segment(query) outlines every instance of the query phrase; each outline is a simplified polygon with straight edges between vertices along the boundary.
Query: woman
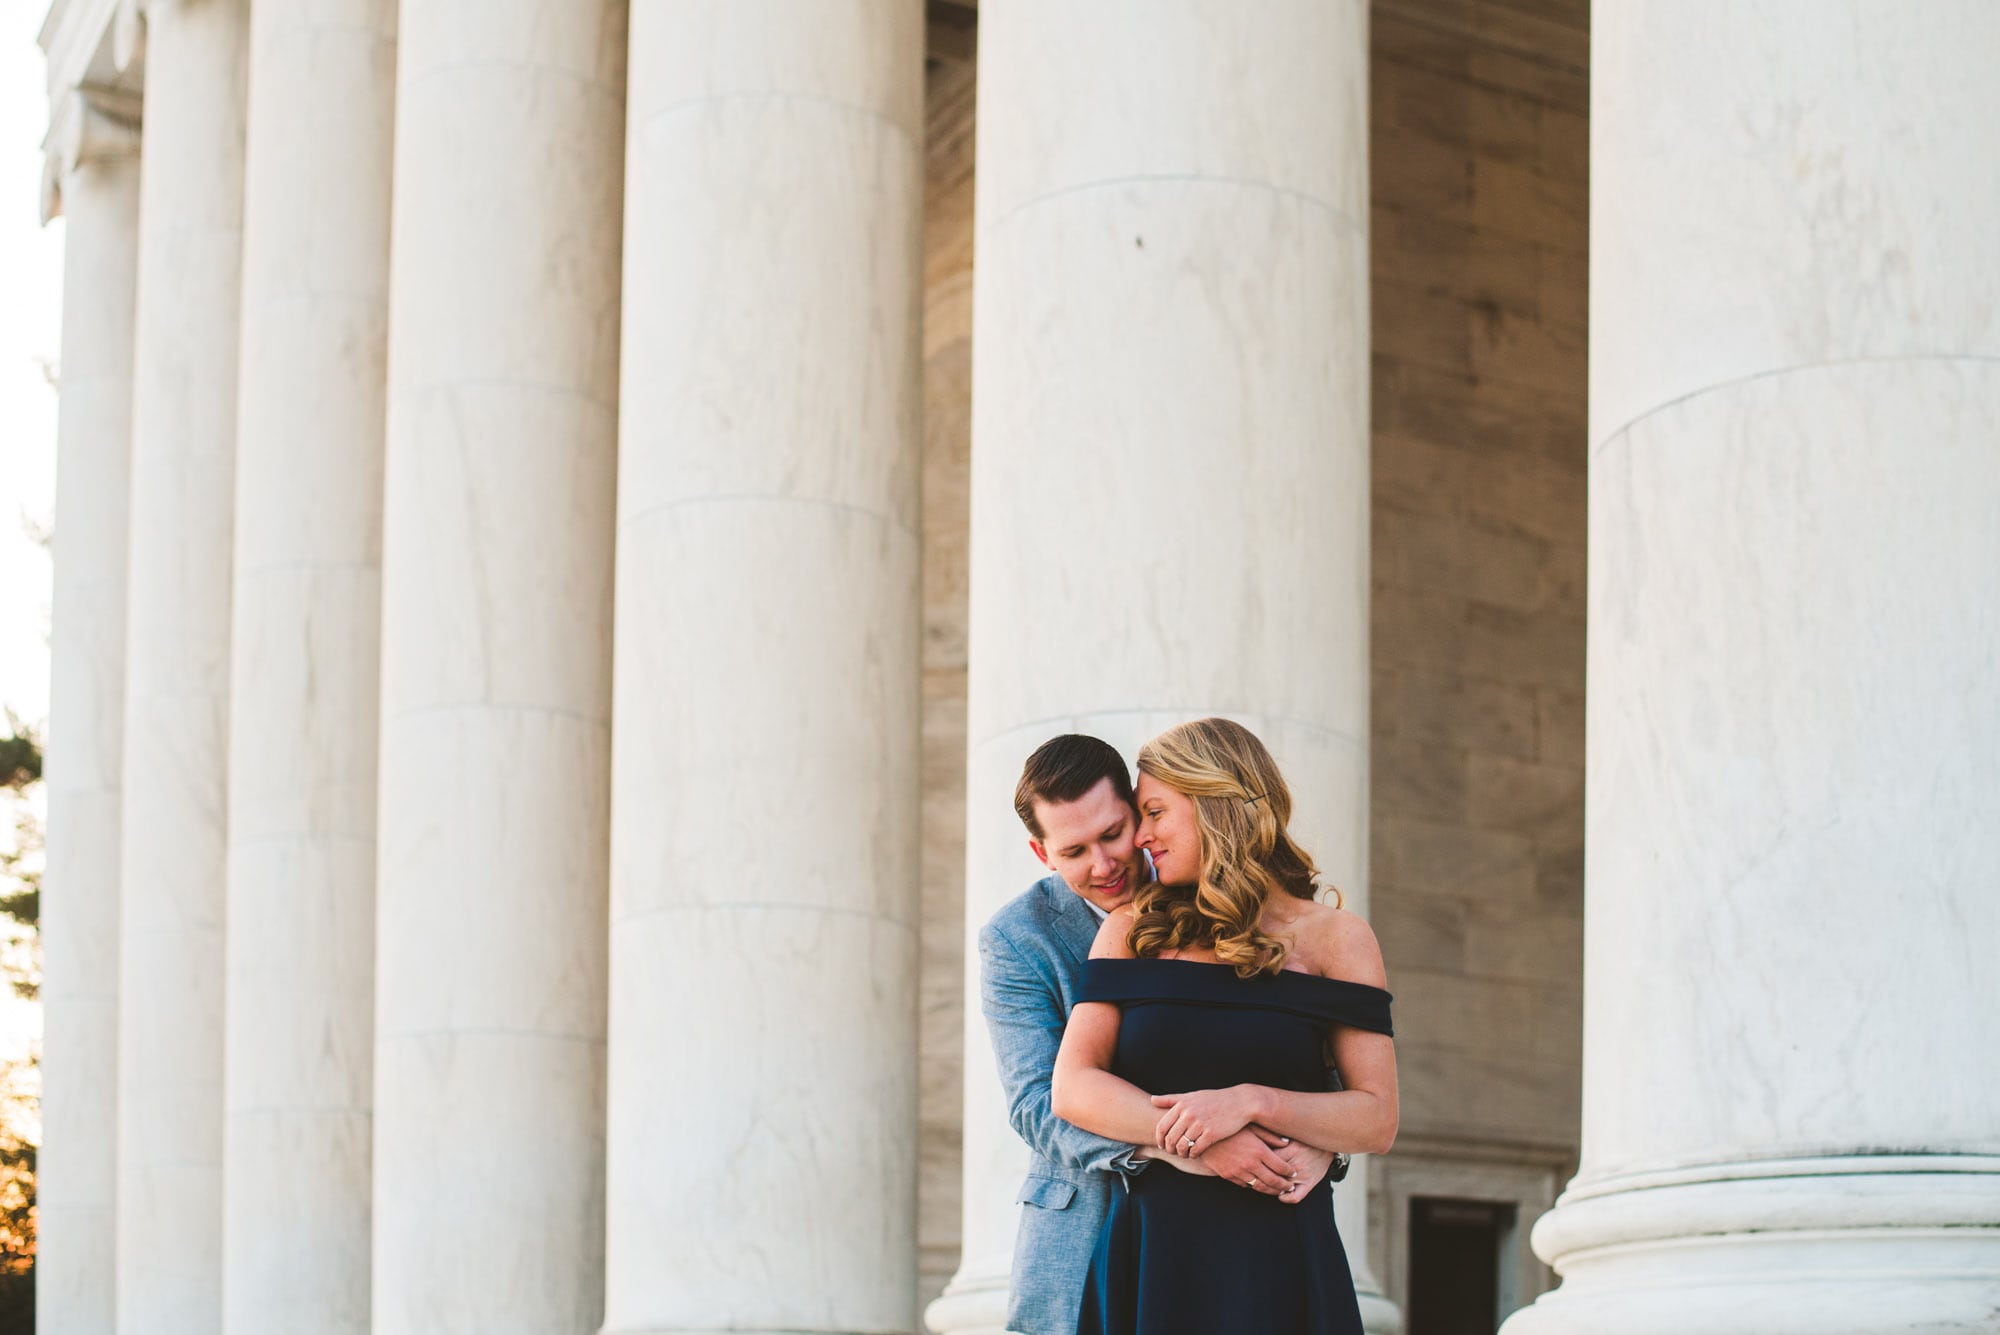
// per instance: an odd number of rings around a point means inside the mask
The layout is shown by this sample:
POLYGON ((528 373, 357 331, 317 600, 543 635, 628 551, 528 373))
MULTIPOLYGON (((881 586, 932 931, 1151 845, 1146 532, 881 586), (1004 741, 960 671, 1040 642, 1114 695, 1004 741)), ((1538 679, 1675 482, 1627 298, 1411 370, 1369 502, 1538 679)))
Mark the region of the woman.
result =
MULTIPOLYGON (((1139 844, 1150 852, 1158 880, 1107 918, 1095 942, 1052 1076, 1054 1113, 1089 1131, 1193 1159, 1247 1125, 1331 1151, 1381 1154, 1393 1141, 1397 1124, 1397 1086, 1384 967, 1373 933, 1358 916, 1317 901, 1316 868, 1287 832, 1291 796, 1268 751, 1247 728, 1213 717, 1173 728, 1145 746, 1138 755, 1139 844), (1328 1039, 1344 1088, 1326 1090, 1328 1039)), ((1324 1180, 1295 1205, 1220 1178, 1156 1171, 1141 1174, 1114 1202, 1091 1265, 1079 1326, 1081 1335, 1206 1335, 1219 1331, 1361 1335, 1357 1302, 1324 1180)))

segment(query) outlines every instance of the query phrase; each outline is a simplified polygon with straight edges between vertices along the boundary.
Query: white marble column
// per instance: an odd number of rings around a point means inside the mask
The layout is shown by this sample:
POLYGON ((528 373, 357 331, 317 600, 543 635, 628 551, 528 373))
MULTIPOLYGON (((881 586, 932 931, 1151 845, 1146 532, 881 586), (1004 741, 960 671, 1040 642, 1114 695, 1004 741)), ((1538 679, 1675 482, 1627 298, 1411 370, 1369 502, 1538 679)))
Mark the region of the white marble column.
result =
POLYGON ((51 628, 50 725, 46 764, 47 838, 41 930, 44 951, 42 1143, 37 1163, 37 1321, 48 1335, 108 1335, 114 1329, 118 942, 132 364, 139 197, 137 103, 88 90, 72 93, 54 106, 49 141, 49 210, 65 219, 63 332, 51 628))
POLYGON ((381 633, 373 1272, 375 1335, 592 1335, 602 1314, 603 1083, 612 564, 626 31, 624 0, 404 0, 399 15, 381 633))
POLYGON ((237 376, 247 0, 157 0, 148 7, 131 459, 119 1028, 117 1325, 132 1335, 212 1335, 221 1322, 221 1185, 225 827, 234 440, 237 376))
POLYGON ((1534 1237, 1564 1283, 1507 1324, 1508 1335, 1710 1332, 1724 1335, 1856 1335, 1989 1329, 2000 1306, 2000 1074, 1994 1062, 2000 898, 2000 259, 1993 127, 2000 122, 2000 10, 1982 0, 1737 3, 1654 0, 1599 7, 1593 21, 1590 644, 1583 1144, 1581 1171, 1534 1237))
MULTIPOLYGON (((1009 801, 1023 758, 1048 736, 1071 729, 1105 736, 1130 757, 1144 739, 1185 718, 1220 713, 1241 719, 1269 743, 1296 792, 1299 834, 1352 907, 1366 911, 1369 503, 1365 4, 1285 0, 1249 12, 1231 0, 1170 0, 1144 9, 1026 0, 981 12, 974 355, 966 921, 969 934, 1039 874, 1009 801)), ((940 1331, 999 1329, 1026 1150, 1010 1131, 971 968, 967 968, 963 1262, 927 1320, 940 1331)), ((1365 1162, 1337 1191, 1337 1211, 1372 1330, 1393 1330, 1398 1318, 1365 1271, 1365 1162)))
POLYGON ((619 491, 606 1332, 634 1335, 682 1331, 904 1331, 915 1325, 917 747, 923 8, 914 0, 828 7, 823 0, 637 0, 633 5, 619 491))
POLYGON ((251 32, 245 193, 231 718, 225 1120, 224 1330, 364 1335, 368 1328, 375 824, 382 455, 395 45, 393 0, 367 0, 334 17, 298 5, 258 5, 251 32))

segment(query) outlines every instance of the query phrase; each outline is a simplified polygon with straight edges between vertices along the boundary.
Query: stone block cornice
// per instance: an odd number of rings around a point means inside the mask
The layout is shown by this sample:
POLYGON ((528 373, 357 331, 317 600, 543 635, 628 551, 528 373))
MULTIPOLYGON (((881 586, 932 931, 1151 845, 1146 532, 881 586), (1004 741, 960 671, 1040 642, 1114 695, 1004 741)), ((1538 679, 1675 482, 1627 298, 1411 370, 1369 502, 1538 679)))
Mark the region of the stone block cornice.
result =
POLYGON ((137 153, 140 140, 141 100, 137 95, 86 84, 72 89, 52 105, 50 126, 43 143, 44 165, 40 201, 42 222, 47 223, 60 213, 63 182, 81 166, 137 153))
POLYGON ((129 0, 52 0, 37 37, 47 59, 48 87, 52 113, 68 93, 90 80, 92 69, 103 52, 118 8, 129 0))
POLYGON ((156 0, 116 0, 116 10, 111 29, 111 51, 116 68, 122 72, 139 64, 143 57, 145 33, 144 20, 145 12, 156 0))
POLYGON ((151 0, 52 0, 37 37, 46 57, 49 125, 43 144, 45 157, 40 202, 43 223, 62 212, 61 197, 64 178, 83 163, 136 150, 144 70, 136 39, 122 46, 117 31, 121 22, 138 23, 138 13, 151 0))

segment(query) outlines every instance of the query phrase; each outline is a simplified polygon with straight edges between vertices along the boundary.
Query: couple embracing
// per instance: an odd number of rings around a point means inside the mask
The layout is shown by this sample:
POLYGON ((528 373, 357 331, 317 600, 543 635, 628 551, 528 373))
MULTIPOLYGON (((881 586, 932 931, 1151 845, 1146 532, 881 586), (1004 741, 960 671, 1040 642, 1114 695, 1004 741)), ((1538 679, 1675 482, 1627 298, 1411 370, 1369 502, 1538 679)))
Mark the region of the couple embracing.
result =
POLYGON ((1359 917, 1318 899, 1317 868, 1288 832, 1291 794, 1265 746, 1243 726, 1216 717, 1174 727, 1140 749, 1136 790, 1120 754, 1101 739, 1071 734, 1048 741, 1026 761, 1014 804, 1049 875, 998 912, 979 934, 983 1004, 1014 1126, 1032 1150, 1013 1265, 1007 1329, 1029 1335, 1211 1335, 1215 1332, 1361 1335, 1357 1299, 1332 1212, 1330 1169, 1339 1155, 1386 1152, 1397 1130, 1397 1085, 1384 966, 1373 933, 1359 917))

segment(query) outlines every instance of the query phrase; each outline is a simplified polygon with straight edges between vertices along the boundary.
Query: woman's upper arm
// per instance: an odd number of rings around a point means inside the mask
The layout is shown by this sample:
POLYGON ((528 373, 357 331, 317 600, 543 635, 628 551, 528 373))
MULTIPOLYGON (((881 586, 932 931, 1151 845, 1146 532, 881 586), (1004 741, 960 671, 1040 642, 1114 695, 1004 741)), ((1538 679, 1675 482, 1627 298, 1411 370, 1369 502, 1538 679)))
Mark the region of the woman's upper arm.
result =
MULTIPOLYGON (((1377 938, 1365 920, 1349 912, 1337 910, 1325 921, 1321 960, 1330 976, 1387 990, 1386 970, 1377 938)), ((1343 1087, 1393 1098, 1397 1088, 1393 1040, 1389 1036, 1349 1026, 1339 1026, 1333 1034, 1333 1054, 1343 1087)))
POLYGON ((1120 1009, 1110 1002, 1082 1002, 1075 1006, 1069 1015, 1056 1065, 1058 1071, 1090 1068, 1109 1070, 1115 1054, 1121 1017, 1120 1009))
POLYGON ((1340 1025, 1333 1034, 1333 1058, 1344 1090, 1365 1092, 1385 1097, 1393 1097, 1398 1089, 1393 1041, 1388 1036, 1357 1028, 1340 1025))
MULTIPOLYGON (((1110 1069, 1114 1057, 1122 1014, 1118 1006, 1108 1002, 1079 1002, 1069 1012, 1056 1064, 1057 1072, 1087 1068, 1110 1069)), ((1130 951, 1126 943, 1132 917, 1129 908, 1121 908, 1108 915, 1093 943, 1091 954, 1092 959, 1129 957, 1130 951)))

